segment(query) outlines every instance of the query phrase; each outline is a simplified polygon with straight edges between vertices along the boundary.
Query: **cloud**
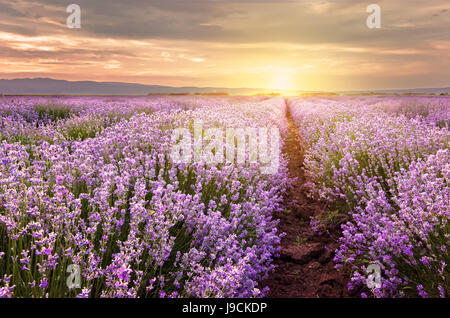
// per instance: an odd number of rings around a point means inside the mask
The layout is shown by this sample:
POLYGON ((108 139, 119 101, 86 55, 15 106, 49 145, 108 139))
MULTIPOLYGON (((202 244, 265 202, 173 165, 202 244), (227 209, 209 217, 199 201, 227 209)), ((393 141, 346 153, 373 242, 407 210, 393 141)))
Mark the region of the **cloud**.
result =
MULTIPOLYGON (((82 9, 82 33, 88 36, 104 38, 163 39, 240 43, 257 42, 322 43, 388 42, 394 40, 411 43, 431 34, 436 37, 449 39, 450 35, 446 28, 450 26, 450 21, 444 20, 440 23, 429 24, 429 16, 437 12, 446 12, 445 0, 420 1, 412 0, 407 2, 380 1, 384 31, 376 33, 372 32, 365 25, 367 3, 363 1, 342 0, 327 1, 234 1, 194 0, 190 1, 172 0, 131 0, 127 1, 113 0, 77 0, 82 9), (411 33, 412 27, 407 30, 391 26, 408 23, 415 26, 417 32, 411 33), (405 32, 410 32, 408 37, 404 37, 405 32)), ((12 31, 15 24, 17 33, 30 35, 36 32, 49 34, 64 33, 70 36, 65 27, 66 12, 65 3, 58 0, 35 1, 21 0, 0 0, 2 8, 1 21, 10 23, 8 31, 12 31)))

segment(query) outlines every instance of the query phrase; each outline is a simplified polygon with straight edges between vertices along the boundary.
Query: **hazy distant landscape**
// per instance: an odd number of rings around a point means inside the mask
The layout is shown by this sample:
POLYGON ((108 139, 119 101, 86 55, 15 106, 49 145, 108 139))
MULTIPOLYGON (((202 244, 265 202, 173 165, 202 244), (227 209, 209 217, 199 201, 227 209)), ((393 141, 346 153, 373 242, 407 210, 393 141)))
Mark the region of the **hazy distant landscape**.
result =
MULTIPOLYGON (((11 95, 136 95, 159 94, 184 94, 207 93, 226 93, 232 95, 271 94, 276 93, 291 96, 313 93, 321 93, 321 91, 283 90, 278 89, 256 88, 237 88, 215 87, 179 87, 152 85, 147 85, 132 83, 110 82, 80 81, 75 81, 57 80, 46 78, 35 78, 31 79, 26 78, 22 79, 0 79, 0 93, 11 95)), ((450 93, 450 87, 445 88, 421 88, 389 90, 346 91, 341 91, 336 93, 347 94, 377 93, 384 94, 441 94, 450 93)), ((322 92, 327 94, 327 91, 322 92)))

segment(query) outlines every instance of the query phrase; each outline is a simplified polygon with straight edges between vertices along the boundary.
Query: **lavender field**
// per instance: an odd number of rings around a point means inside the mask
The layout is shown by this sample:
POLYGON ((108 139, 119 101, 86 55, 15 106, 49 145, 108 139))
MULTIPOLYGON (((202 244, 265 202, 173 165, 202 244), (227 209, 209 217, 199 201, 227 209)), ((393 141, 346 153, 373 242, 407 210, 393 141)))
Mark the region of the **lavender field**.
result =
MULTIPOLYGON (((338 248, 332 251, 333 266, 347 278, 346 288, 356 297, 448 297, 450 293, 450 223, 450 193, 448 182, 450 175, 450 99, 446 97, 390 97, 382 96, 328 97, 303 97, 153 96, 149 97, 6 97, 0 100, 0 297, 265 297, 269 290, 266 283, 277 268, 275 264, 285 246, 284 233, 279 228, 279 216, 287 211, 288 195, 297 177, 287 169, 291 159, 283 149, 289 130, 288 117, 292 119, 304 160, 298 163, 307 179, 301 189, 323 209, 307 221, 317 235, 329 235, 330 229, 339 229, 338 248), (275 173, 261 173, 262 162, 250 160, 212 164, 201 162, 174 162, 170 154, 174 145, 173 130, 182 128, 194 133, 194 122, 201 122, 204 147, 208 144, 205 129, 276 128, 281 136, 275 173), (381 269, 379 284, 368 286, 370 265, 381 269)), ((246 160, 252 156, 246 148, 246 160)))

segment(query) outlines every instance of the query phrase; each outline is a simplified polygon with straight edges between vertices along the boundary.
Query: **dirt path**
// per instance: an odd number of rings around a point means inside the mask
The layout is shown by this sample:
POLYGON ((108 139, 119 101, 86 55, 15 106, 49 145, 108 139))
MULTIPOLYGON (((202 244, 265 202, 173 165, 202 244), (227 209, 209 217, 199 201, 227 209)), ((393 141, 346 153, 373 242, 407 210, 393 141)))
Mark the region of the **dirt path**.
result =
POLYGON ((285 140, 283 152, 289 160, 288 167, 290 176, 297 179, 292 190, 288 194, 285 200, 286 212, 274 217, 280 218, 279 231, 287 233, 281 242, 282 250, 280 258, 275 261, 275 268, 266 281, 261 284, 271 287, 267 297, 272 298, 307 297, 350 297, 347 288, 347 280, 344 274, 336 270, 332 261, 337 244, 338 233, 319 235, 312 231, 309 222, 311 216, 319 214, 323 209, 322 205, 306 197, 304 188, 305 178, 302 170, 303 160, 303 150, 291 115, 288 110, 287 116, 289 127, 289 135, 285 140))

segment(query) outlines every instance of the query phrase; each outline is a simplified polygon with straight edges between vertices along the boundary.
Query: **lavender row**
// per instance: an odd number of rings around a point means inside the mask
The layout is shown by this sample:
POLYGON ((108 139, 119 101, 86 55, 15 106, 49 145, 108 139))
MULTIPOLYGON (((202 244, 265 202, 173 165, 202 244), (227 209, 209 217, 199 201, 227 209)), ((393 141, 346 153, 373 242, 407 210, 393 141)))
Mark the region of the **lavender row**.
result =
POLYGON ((319 228, 326 222, 342 223, 343 234, 335 258, 338 268, 343 268, 351 273, 350 289, 366 287, 369 265, 377 265, 381 269, 382 279, 381 284, 361 294, 366 297, 369 292, 377 297, 422 296, 448 296, 450 292, 448 262, 449 228, 448 224, 450 195, 448 190, 449 160, 448 144, 449 140, 448 120, 450 112, 449 101, 445 98, 421 99, 399 98, 360 97, 308 100, 297 99, 290 102, 290 109, 298 125, 306 147, 304 166, 310 181, 310 193, 328 202, 331 213, 312 222, 319 228))
MULTIPOLYGON (((152 112, 137 112, 106 126, 93 137, 53 142, 42 140, 32 143, 10 142, 6 137, 0 145, 0 270, 0 296, 9 297, 262 297, 266 289, 257 283, 273 268, 272 261, 279 251, 280 234, 276 230, 277 222, 271 214, 281 209, 282 196, 289 183, 283 157, 278 174, 262 176, 257 165, 224 164, 220 166, 211 166, 200 163, 174 164, 170 159, 171 133, 174 128, 190 126, 193 120, 201 119, 206 127, 237 127, 279 125, 281 130, 285 129, 284 102, 280 99, 249 98, 244 100, 228 98, 220 100, 193 98, 192 104, 181 108, 167 101, 166 109, 152 112), (67 288, 67 271, 72 264, 80 269, 80 288, 67 288)), ((62 120, 63 124, 73 123, 76 127, 79 120, 99 110, 81 98, 80 103, 93 111, 81 112, 62 120)), ((51 130, 61 122, 52 120, 37 127, 51 130)))

